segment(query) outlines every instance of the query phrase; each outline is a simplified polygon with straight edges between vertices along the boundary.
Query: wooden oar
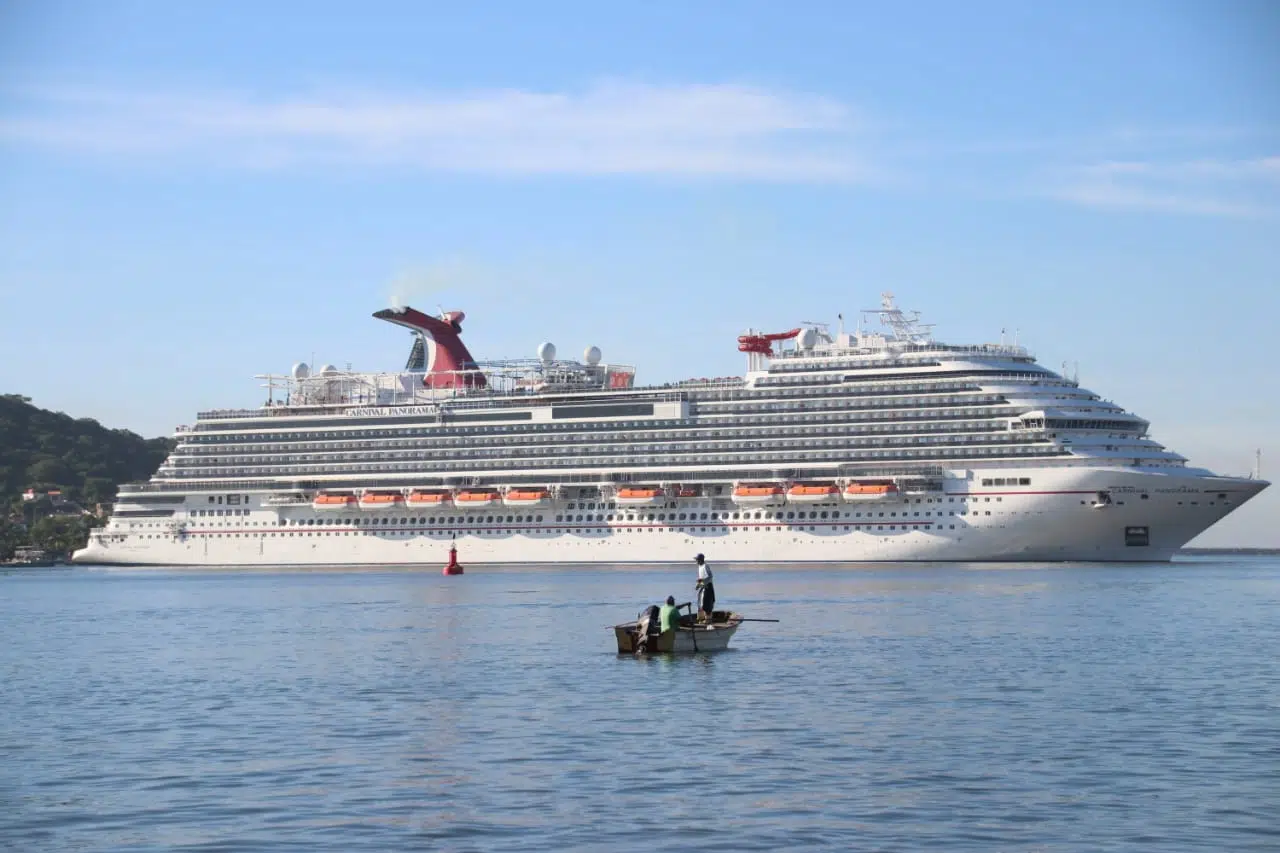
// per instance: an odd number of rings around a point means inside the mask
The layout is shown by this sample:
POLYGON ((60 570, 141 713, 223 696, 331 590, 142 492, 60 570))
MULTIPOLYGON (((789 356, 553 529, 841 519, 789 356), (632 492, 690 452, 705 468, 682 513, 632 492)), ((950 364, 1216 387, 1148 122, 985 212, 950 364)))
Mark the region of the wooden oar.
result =
MULTIPOLYGON (((696 620, 690 628, 693 645, 695 653, 697 653, 698 649, 696 637, 696 620)), ((691 620, 693 620, 692 609, 692 603, 690 602, 682 606, 689 608, 691 620)), ((674 636, 673 638, 673 651, 674 649, 674 636)))
POLYGON ((762 622, 777 623, 781 621, 779 619, 757 618, 744 618, 746 617, 740 619, 740 621, 747 622, 762 622))

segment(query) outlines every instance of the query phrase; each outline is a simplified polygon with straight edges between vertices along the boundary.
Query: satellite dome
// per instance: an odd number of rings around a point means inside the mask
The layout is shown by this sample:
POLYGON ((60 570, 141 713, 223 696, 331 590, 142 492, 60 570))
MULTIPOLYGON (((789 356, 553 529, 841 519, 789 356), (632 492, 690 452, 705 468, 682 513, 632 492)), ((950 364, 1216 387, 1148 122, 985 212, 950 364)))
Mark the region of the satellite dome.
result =
POLYGON ((598 365, 603 354, 598 346, 589 346, 584 352, 584 360, 586 364, 593 366, 598 365))
POLYGON ((298 380, 306 380, 310 375, 310 369, 308 365, 300 362, 293 365, 291 372, 293 379, 298 380))
POLYGON ((799 347, 803 350, 811 350, 815 345, 817 338, 817 331, 811 327, 803 330, 799 336, 798 343, 799 347))
POLYGON ((320 373, 323 376, 331 376, 335 375, 339 372, 337 368, 331 364, 326 364, 321 368, 320 373))
POLYGON ((539 360, 545 363, 549 363, 555 360, 556 356, 556 348, 554 344, 550 342, 544 342, 538 348, 537 353, 539 360))

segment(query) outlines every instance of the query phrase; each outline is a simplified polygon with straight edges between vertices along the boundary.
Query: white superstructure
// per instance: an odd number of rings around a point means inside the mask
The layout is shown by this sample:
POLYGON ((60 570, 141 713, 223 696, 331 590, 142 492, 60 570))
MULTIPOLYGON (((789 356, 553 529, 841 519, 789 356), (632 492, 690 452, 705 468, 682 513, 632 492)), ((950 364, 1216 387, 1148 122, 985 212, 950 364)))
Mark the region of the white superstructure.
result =
POLYGON ((582 362, 560 360, 549 343, 531 360, 477 364, 460 341, 462 313, 431 317, 405 307, 373 315, 410 329, 416 340, 405 371, 375 374, 298 364, 288 376, 265 376, 272 400, 261 409, 205 412, 177 432, 177 447, 148 483, 122 487, 111 519, 74 558, 79 562, 172 565, 442 564, 454 542, 465 564, 559 562, 607 564, 685 560, 699 550, 722 562, 1063 560, 1160 561, 1268 485, 1193 468, 1149 437, 1147 422, 1036 363, 1019 345, 946 346, 886 294, 877 315, 888 331, 833 334, 814 323, 782 334, 744 334, 738 348, 749 355, 746 376, 636 387, 634 367, 604 363, 599 348, 589 347, 582 362))

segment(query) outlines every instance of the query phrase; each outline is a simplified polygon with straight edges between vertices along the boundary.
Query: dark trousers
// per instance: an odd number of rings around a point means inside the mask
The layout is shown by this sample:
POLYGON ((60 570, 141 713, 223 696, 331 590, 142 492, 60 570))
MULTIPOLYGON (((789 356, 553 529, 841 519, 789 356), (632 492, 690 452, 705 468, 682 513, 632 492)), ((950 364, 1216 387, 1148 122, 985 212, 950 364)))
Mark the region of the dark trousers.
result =
POLYGON ((698 609, 703 612, 711 613, 714 608, 716 598, 713 584, 707 583, 700 588, 699 593, 699 602, 698 609))

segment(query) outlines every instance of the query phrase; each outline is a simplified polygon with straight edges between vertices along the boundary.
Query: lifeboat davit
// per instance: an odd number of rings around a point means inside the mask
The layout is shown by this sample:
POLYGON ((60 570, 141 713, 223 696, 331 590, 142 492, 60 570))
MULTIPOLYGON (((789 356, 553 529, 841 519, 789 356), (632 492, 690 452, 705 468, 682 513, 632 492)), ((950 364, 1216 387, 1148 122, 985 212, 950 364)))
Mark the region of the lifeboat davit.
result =
POLYGON ((666 503, 666 495, 663 489, 654 487, 624 487, 617 490, 615 498, 616 503, 627 506, 659 506, 666 503))
POLYGON ((457 492, 454 496, 454 504, 459 508, 465 509, 490 507, 499 504, 501 500, 501 496, 498 491, 491 489, 465 489, 457 492))
POLYGON ((356 496, 349 494, 328 494, 320 493, 315 496, 312 502, 314 510, 324 512, 343 511, 353 508, 356 504, 356 496))
POLYGON ((780 484, 772 483, 743 483, 735 486, 732 496, 733 503, 742 506, 759 506, 776 504, 784 500, 784 489, 780 484))
POLYGON ((786 495, 788 502, 797 504, 820 503, 838 500, 841 491, 835 484, 797 483, 789 487, 786 495))
POLYGON ((844 499, 848 501, 855 501, 878 500, 896 496, 898 492, 898 488, 895 484, 883 482, 865 483, 854 482, 847 485, 842 492, 844 499))
POLYGON ((451 501, 451 494, 446 491, 429 491, 411 490, 405 501, 406 506, 410 508, 428 510, 447 508, 451 501))
POLYGON ((539 488, 510 488, 503 497, 503 502, 505 506, 517 508, 525 508, 541 506, 550 502, 550 494, 547 489, 539 488))
POLYGON ((359 507, 363 510, 379 510, 400 508, 404 506, 404 496, 398 492, 366 492, 359 497, 359 507))

